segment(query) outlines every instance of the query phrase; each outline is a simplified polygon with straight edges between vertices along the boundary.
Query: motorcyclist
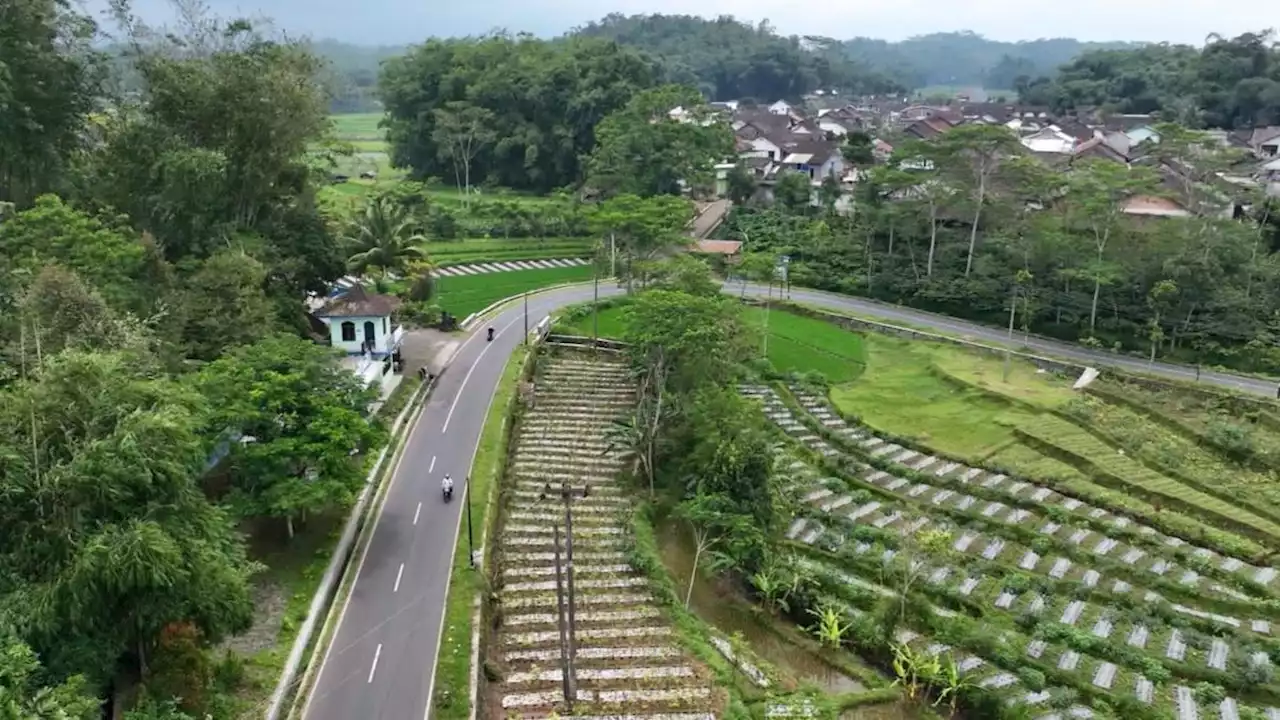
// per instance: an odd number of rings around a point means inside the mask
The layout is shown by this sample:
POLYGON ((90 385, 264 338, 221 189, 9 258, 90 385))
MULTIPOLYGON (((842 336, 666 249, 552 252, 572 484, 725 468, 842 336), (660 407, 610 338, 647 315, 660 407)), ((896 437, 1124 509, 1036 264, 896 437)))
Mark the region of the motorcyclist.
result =
POLYGON ((490 341, 494 338, 495 332, 493 327, 488 327, 487 332, 488 340, 490 341))
POLYGON ((442 490, 447 493, 451 492, 453 488, 453 482, 449 474, 445 474, 442 481, 442 490))

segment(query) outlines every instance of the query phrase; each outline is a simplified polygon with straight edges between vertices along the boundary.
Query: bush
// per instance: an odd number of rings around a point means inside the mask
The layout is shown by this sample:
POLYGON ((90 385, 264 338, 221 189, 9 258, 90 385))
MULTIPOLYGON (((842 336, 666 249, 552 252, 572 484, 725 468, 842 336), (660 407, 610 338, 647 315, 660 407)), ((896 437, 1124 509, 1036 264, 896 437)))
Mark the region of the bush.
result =
POLYGON ((430 273, 424 272, 414 279, 407 292, 407 300, 414 302, 423 302, 431 300, 435 293, 435 289, 436 283, 434 278, 430 273))
POLYGON ((442 308, 437 304, 424 301, 410 301, 402 304, 395 313, 398 321, 411 326, 422 327, 429 327, 439 323, 442 316, 442 308))
POLYGON ((1208 425, 1207 434, 1210 441, 1235 458, 1247 457, 1253 454, 1255 449, 1252 429, 1241 425, 1223 420, 1213 420, 1208 425))

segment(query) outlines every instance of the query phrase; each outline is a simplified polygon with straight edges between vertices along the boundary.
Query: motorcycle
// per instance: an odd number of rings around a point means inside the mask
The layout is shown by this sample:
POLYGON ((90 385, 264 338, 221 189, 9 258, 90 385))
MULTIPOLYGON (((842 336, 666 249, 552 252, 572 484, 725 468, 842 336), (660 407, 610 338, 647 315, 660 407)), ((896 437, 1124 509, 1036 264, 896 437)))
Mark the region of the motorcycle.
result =
POLYGON ((490 327, 487 331, 487 336, 488 342, 494 340, 495 332, 494 328, 490 327))
POLYGON ((450 502, 452 497, 453 491, 452 487, 442 488, 442 494, 444 503, 450 502))

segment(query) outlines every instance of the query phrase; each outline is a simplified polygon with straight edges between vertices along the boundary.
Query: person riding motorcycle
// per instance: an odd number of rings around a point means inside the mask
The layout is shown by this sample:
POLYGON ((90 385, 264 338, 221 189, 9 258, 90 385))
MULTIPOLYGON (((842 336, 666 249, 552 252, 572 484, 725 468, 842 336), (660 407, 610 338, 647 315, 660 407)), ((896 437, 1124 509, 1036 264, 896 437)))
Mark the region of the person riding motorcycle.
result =
POLYGON ((447 494, 451 493, 453 486, 453 482, 450 476, 447 474, 443 476, 442 484, 442 488, 443 492, 447 494))
POLYGON ((489 327, 487 331, 488 341, 492 341, 495 335, 495 331, 493 327, 489 327))

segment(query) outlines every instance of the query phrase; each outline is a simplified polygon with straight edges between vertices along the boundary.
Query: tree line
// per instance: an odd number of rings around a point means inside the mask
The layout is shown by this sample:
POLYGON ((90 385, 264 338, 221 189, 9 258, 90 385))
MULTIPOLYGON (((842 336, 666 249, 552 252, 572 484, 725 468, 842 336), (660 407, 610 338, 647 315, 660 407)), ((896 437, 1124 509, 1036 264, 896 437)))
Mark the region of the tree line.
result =
POLYGON ((626 16, 615 13, 576 29, 572 36, 604 38, 638 50, 656 59, 665 82, 693 86, 713 101, 752 99, 765 105, 781 98, 794 100, 814 90, 836 90, 852 95, 904 92, 906 88, 889 79, 883 68, 875 69, 855 61, 841 51, 836 40, 780 36, 766 21, 754 26, 726 15, 712 20, 694 16, 653 14, 626 16))
POLYGON ((1200 133, 1162 123, 1160 143, 1151 147, 1147 166, 1082 159, 1065 174, 1023 154, 1015 136, 1001 126, 963 125, 931 140, 900 143, 889 163, 872 169, 856 191, 854 212, 847 216, 834 212, 841 191, 830 178, 817 193, 820 204, 811 206, 807 182, 797 182, 801 192, 788 192, 789 178, 780 178, 773 206, 747 204, 734 210, 719 234, 744 241, 747 254, 790 255, 790 277, 795 284, 866 296, 1112 349, 1268 373, 1280 371, 1277 281, 1280 277, 1280 236, 1272 202, 1212 184, 1214 172, 1232 164, 1233 156, 1200 133), (1203 214, 1182 218, 1145 218, 1125 213, 1126 203, 1137 196, 1173 197, 1203 214), (1172 183, 1159 167, 1197 167, 1196 177, 1172 183), (1236 220, 1219 214, 1235 202, 1251 209, 1236 220))
POLYGON ((0 715, 17 718, 97 718, 104 699, 141 682, 129 720, 228 718, 245 711, 230 695, 242 673, 235 658, 220 658, 214 648, 253 621, 252 579, 264 568, 249 557, 247 531, 284 540, 310 519, 349 505, 364 480, 366 458, 386 440, 380 421, 366 418, 372 395, 308 334, 301 299, 343 273, 348 250, 317 206, 314 195, 325 174, 310 147, 327 145, 327 109, 316 58, 305 46, 263 32, 246 22, 197 17, 178 31, 161 32, 130 21, 127 6, 117 2, 126 54, 104 52, 93 20, 57 0, 16 0, 6 4, 0 28, 0 98, 0 266, 0 562, 0 715), (127 94, 114 93, 109 65, 126 61, 138 82, 127 94))
POLYGON ((1242 128, 1280 124, 1280 48, 1274 42, 1274 32, 1264 30, 1227 38, 1211 34, 1202 49, 1187 45, 1160 44, 1127 49, 1090 51, 1061 66, 1054 75, 1025 74, 1015 82, 1022 103, 1050 106, 1060 112, 1083 108, 1100 108, 1117 113, 1160 113, 1161 118, 1197 128, 1242 128))

